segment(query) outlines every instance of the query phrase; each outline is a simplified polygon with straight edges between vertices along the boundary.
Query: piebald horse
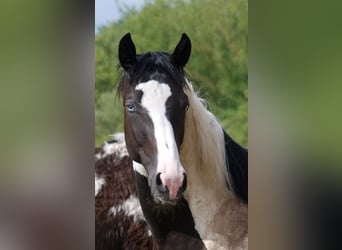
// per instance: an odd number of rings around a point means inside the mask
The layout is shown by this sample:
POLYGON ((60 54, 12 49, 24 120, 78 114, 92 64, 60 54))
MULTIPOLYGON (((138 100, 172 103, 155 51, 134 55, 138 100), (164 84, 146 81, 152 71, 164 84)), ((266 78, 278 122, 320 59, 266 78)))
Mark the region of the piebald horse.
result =
POLYGON ((132 162, 128 155, 122 134, 116 134, 112 141, 106 142, 100 147, 95 149, 95 250, 108 250, 112 249, 121 250, 132 249, 151 250, 155 244, 150 234, 137 196, 137 192, 134 174, 132 166, 132 162))
POLYGON ((174 242, 174 249, 248 249, 247 235, 248 225, 247 219, 248 189, 248 151, 235 142, 221 127, 213 114, 207 110, 203 100, 197 96, 191 83, 185 75, 184 68, 191 54, 191 40, 184 34, 171 54, 157 51, 138 54, 129 32, 121 38, 119 45, 119 60, 123 71, 118 90, 123 99, 125 139, 129 156, 133 159, 140 202, 144 215, 158 244, 160 249, 167 248, 167 243, 174 242))

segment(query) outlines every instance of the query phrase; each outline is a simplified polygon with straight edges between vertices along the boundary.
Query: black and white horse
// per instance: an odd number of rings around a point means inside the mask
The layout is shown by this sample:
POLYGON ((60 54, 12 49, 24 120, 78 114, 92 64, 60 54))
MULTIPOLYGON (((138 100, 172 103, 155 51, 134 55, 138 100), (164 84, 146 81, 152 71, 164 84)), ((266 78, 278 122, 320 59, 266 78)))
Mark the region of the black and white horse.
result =
POLYGON ((190 81, 185 76, 184 67, 188 61, 191 51, 191 42, 187 35, 183 34, 173 53, 159 52, 149 52, 142 54, 136 54, 135 46, 129 33, 120 39, 119 50, 119 61, 124 71, 119 86, 119 92, 123 98, 124 112, 125 138, 129 155, 133 159, 140 202, 146 219, 160 248, 166 248, 168 243, 173 242, 175 249, 198 249, 206 247, 208 249, 247 249, 248 242, 247 238, 248 168, 248 151, 236 143, 221 127, 212 113, 207 110, 202 99, 197 96, 190 81))

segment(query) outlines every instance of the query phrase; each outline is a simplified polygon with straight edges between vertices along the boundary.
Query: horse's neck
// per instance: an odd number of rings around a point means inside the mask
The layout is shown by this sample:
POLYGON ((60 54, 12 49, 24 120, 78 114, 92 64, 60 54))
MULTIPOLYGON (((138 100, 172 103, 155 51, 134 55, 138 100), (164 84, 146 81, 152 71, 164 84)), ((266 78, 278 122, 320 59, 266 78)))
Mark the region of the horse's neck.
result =
MULTIPOLYGON (((209 220, 215 215, 209 213, 214 213, 229 193, 226 184, 224 171, 225 161, 225 152, 223 131, 213 115, 205 108, 201 100, 194 94, 191 87, 188 94, 190 107, 186 115, 185 122, 184 137, 180 152, 182 163, 187 173, 188 183, 189 184, 185 193, 186 198, 189 202, 190 208, 195 209, 195 204, 201 207, 206 219, 209 220)), ((197 211, 193 211, 194 216, 198 215, 197 211)))
POLYGON ((147 178, 138 171, 135 171, 135 178, 138 189, 139 199, 145 218, 148 223, 153 234, 154 238, 160 249, 204 249, 203 243, 198 233, 195 229, 192 215, 186 200, 182 199, 178 201, 177 205, 162 208, 161 205, 155 203, 153 200, 147 178))

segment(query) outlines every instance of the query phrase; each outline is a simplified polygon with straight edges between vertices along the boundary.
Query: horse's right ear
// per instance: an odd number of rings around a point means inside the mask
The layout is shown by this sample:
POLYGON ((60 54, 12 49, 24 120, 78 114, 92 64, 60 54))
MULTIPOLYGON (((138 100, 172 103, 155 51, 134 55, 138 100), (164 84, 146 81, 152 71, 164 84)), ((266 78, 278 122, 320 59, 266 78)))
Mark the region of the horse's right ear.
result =
POLYGON ((119 44, 119 60, 122 67, 126 70, 130 68, 130 66, 134 65, 136 61, 136 49, 131 37, 130 33, 128 33, 122 37, 119 44))

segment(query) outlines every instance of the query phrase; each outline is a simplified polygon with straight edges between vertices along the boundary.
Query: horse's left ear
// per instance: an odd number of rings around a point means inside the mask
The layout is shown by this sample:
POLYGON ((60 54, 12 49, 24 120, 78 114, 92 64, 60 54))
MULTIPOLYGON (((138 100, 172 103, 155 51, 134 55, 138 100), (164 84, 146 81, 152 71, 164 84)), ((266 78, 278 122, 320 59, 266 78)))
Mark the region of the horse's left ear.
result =
POLYGON ((176 47, 174 51, 171 55, 171 60, 173 64, 177 66, 184 67, 188 61, 191 53, 191 42, 188 36, 184 33, 183 33, 181 38, 176 47))
POLYGON ((119 60, 122 67, 126 70, 131 66, 135 64, 136 60, 136 49, 131 37, 130 33, 128 33, 122 37, 119 44, 119 60))

